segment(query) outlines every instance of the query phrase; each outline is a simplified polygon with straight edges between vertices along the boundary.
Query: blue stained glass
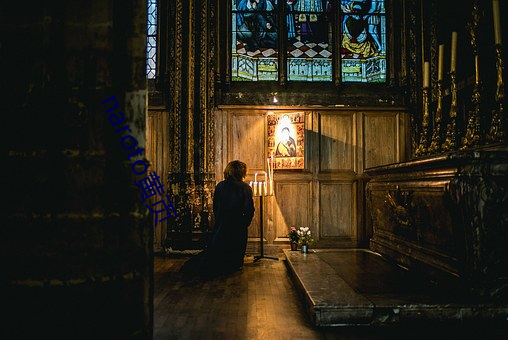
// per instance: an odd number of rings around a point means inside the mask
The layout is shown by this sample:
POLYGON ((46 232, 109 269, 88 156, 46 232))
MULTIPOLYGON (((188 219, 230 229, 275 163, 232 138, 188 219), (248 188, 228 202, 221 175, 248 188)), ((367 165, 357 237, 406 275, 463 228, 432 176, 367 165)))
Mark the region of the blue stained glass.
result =
POLYGON ((286 0, 286 22, 288 35, 287 38, 287 79, 293 81, 332 81, 332 53, 331 49, 333 16, 331 0, 286 0))
POLYGON ((341 82, 356 82, 373 83, 386 81, 386 13, 384 0, 231 0, 232 8, 232 37, 231 72, 233 81, 277 81, 279 76, 278 53, 279 35, 277 14, 283 15, 286 35, 287 80, 292 81, 332 81, 334 72, 333 61, 334 56, 340 57, 341 82), (333 42, 333 27, 337 27, 338 41, 333 42))
POLYGON ((156 66, 157 34, 157 0, 147 0, 147 41, 146 48, 147 60, 146 71, 148 79, 154 79, 156 74, 156 66))
POLYGON ((232 6, 232 79, 236 81, 271 81, 278 80, 278 31, 276 15, 277 0, 232 0, 232 6))
POLYGON ((385 7, 384 0, 366 0, 362 1, 354 0, 341 0, 340 8, 341 28, 341 56, 342 82, 386 82, 386 26, 385 7))

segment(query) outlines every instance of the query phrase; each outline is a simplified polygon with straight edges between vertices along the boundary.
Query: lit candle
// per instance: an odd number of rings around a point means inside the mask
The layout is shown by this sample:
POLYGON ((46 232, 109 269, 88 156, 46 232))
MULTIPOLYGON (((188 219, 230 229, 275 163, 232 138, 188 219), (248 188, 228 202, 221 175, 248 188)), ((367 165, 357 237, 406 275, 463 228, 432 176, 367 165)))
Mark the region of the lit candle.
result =
POLYGON ((499 0, 494 0, 492 1, 493 13, 494 33, 495 40, 495 44, 497 45, 501 45, 501 32, 500 15, 499 4, 499 0))
POLYGON ((438 63, 438 81, 442 81, 443 77, 443 73, 444 55, 444 44, 440 44, 439 46, 438 63))
POLYGON ((257 181, 257 173, 256 171, 255 176, 254 182, 256 183, 257 181))
POLYGON ((423 86, 424 88, 428 88, 429 87, 430 73, 430 63, 428 62, 424 62, 423 82, 423 86))
POLYGON ((262 196, 262 183, 260 180, 258 183, 258 195, 261 196, 262 196))
POLYGON ((455 72, 456 68, 456 59, 457 39, 457 32, 452 32, 451 45, 451 55, 450 72, 455 72))
POLYGON ((266 196, 268 192, 267 191, 267 181, 264 181, 263 184, 264 189, 263 190, 263 195, 264 195, 266 196))
POLYGON ((274 157, 272 152, 271 159, 271 168, 270 185, 270 195, 273 195, 274 193, 274 186, 273 188, 274 182, 274 173, 273 175, 274 167, 274 157))
POLYGON ((267 165, 268 177, 270 180, 271 175, 270 164, 270 158, 267 158, 267 165))

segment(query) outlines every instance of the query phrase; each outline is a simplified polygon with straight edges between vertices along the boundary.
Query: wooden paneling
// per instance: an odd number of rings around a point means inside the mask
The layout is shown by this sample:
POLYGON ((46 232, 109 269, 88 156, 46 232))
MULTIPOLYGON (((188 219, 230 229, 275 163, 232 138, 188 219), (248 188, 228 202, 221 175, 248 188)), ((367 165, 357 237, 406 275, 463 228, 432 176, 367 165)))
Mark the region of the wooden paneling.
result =
MULTIPOLYGON (((170 146, 168 122, 168 112, 160 110, 149 110, 146 119, 146 156, 150 164, 149 171, 155 171, 160 178, 160 181, 163 186, 165 191, 167 190, 167 176, 169 169, 170 146)), ((158 251, 162 250, 162 244, 166 237, 167 231, 167 220, 157 223, 157 228, 155 222, 156 216, 154 213, 154 250, 158 251)), ((151 204, 155 203, 157 196, 150 198, 151 204)))
POLYGON ((353 113, 349 114, 320 114, 320 167, 321 171, 341 170, 349 170, 354 171, 354 141, 353 137, 355 128, 354 124, 353 113))
POLYGON ((354 219, 353 217, 355 204, 353 203, 355 200, 352 183, 321 183, 320 188, 320 218, 321 224, 320 237, 347 237, 354 238, 355 234, 354 219))
POLYGON ((276 237, 283 237, 287 235, 290 226, 299 226, 310 227, 313 232, 315 232, 315 228, 312 223, 312 208, 309 203, 310 191, 309 183, 277 183, 275 195, 276 200, 275 215, 276 237))
MULTIPOLYGON (((332 245, 348 240, 355 242, 365 241, 370 235, 364 231, 362 214, 364 213, 362 176, 365 168, 400 161, 404 156, 405 139, 407 135, 404 130, 405 115, 400 111, 385 111, 377 109, 321 109, 317 110, 297 108, 264 109, 259 107, 245 108, 236 108, 217 110, 216 124, 217 132, 216 170, 222 172, 228 161, 235 159, 239 159, 247 163, 249 170, 246 181, 252 181, 255 173, 265 170, 266 164, 266 112, 270 110, 276 113, 306 111, 306 132, 305 170, 287 170, 275 171, 275 197, 264 198, 264 236, 268 244, 283 242, 290 226, 308 226, 323 245, 332 245)), ((257 210, 248 235, 253 239, 259 236, 259 210, 257 210)), ((256 209, 259 209, 259 198, 255 198, 256 209)), ((223 174, 218 174, 217 179, 221 179, 223 174)))
POLYGON ((396 162, 398 158, 397 155, 398 150, 397 145, 397 114, 365 114, 363 119, 364 123, 363 133, 364 161, 363 159, 364 168, 368 168, 381 165, 384 165, 396 162))
POLYGON ((230 154, 229 161, 237 159, 246 163, 251 172, 264 170, 265 155, 265 145, 264 141, 265 131, 264 129, 265 125, 264 115, 262 113, 256 114, 243 114, 232 113, 230 119, 231 119, 230 154))

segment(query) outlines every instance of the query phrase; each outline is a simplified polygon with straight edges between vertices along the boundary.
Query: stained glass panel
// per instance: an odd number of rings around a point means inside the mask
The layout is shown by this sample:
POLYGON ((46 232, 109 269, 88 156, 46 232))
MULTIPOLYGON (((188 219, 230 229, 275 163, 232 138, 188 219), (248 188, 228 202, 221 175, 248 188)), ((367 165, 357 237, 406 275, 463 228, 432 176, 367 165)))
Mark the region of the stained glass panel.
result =
POLYGON ((147 42, 146 46, 147 58, 147 68, 146 70, 148 79, 154 79, 156 74, 156 56, 157 44, 156 40, 157 36, 157 0, 148 0, 147 3, 147 42))
POLYGON ((384 82, 386 79, 386 26, 385 7, 384 0, 341 0, 340 6, 341 30, 341 56, 342 82, 384 82))
POLYGON ((271 81, 278 80, 278 36, 276 0, 232 0, 232 58, 231 63, 232 79, 235 81, 271 81))
POLYGON ((333 16, 331 0, 285 0, 286 7, 287 43, 287 76, 288 80, 297 81, 332 81, 332 53, 331 49, 333 16))

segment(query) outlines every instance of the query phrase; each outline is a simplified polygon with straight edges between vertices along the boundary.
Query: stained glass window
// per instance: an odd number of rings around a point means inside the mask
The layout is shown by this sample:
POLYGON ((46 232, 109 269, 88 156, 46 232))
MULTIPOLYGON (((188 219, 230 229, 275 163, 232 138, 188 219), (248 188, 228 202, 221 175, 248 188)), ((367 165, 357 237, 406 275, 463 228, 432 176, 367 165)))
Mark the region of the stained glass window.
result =
POLYGON ((278 34, 276 1, 268 0, 232 0, 232 80, 241 81, 278 80, 278 34))
POLYGON ((367 1, 349 0, 341 0, 340 8, 341 28, 341 40, 340 44, 341 52, 341 69, 343 82, 384 82, 386 79, 386 24, 384 0, 371 0, 367 1))
POLYGON ((279 72, 284 71, 287 81, 332 82, 336 77, 341 82, 356 82, 373 83, 386 81, 386 21, 384 0, 230 0, 232 7, 232 37, 231 72, 233 81, 275 81, 279 79, 279 72), (279 64, 279 50, 285 51, 286 67, 283 71, 279 64), (284 25, 282 30, 278 29, 278 23, 284 25), (285 34, 280 40, 278 34, 285 34))
POLYGON ((147 41, 146 45, 147 61, 146 70, 148 79, 154 79, 156 74, 156 63, 157 37, 157 0, 148 0, 147 3, 147 41))
POLYGON ((287 76, 288 80, 306 81, 332 81, 332 53, 331 49, 333 16, 331 1, 313 0, 286 0, 287 49, 287 76))

